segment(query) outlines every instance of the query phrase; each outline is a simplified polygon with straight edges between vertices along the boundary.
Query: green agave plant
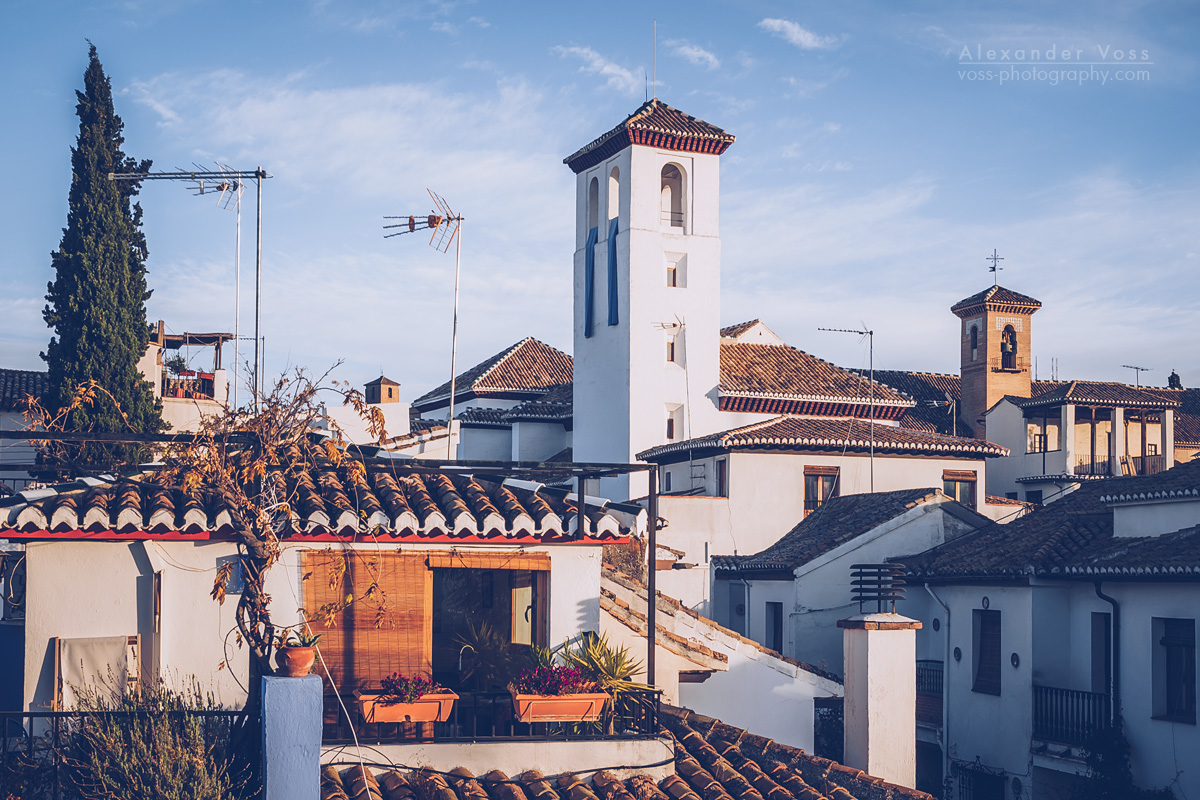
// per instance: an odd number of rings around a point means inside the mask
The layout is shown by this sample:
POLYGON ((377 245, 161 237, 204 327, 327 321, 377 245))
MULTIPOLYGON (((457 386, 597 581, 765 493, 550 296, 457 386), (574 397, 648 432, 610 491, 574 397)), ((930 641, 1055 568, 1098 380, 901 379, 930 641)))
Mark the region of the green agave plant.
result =
MULTIPOLYGON (((605 635, 588 634, 581 637, 574 643, 566 642, 558 651, 563 663, 578 669, 610 695, 610 700, 605 706, 602 723, 609 733, 615 732, 621 720, 629 720, 643 712, 642 706, 648 702, 645 694, 630 694, 635 691, 650 690, 653 686, 633 679, 644 672, 643 661, 632 655, 627 647, 612 645, 605 635)), ((536 648, 534 655, 538 663, 553 663, 554 654, 546 648, 536 648)))

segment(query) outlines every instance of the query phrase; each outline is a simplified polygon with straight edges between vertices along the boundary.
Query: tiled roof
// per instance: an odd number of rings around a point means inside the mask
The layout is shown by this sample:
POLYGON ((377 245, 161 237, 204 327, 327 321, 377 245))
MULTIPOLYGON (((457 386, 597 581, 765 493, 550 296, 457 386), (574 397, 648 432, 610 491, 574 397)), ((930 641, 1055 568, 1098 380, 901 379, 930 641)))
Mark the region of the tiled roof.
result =
POLYGON ((740 335, 753 327, 760 322, 759 317, 751 320, 739 323, 725 327, 720 330, 720 338, 736 338, 740 335))
POLYGON ((1032 505, 1024 501, 990 494, 985 495, 985 503, 989 505, 1022 507, 1032 505))
POLYGON ((621 123, 563 160, 577 174, 614 155, 632 144, 636 144, 677 151, 710 153, 720 155, 735 141, 734 136, 717 127, 682 112, 654 98, 641 106, 621 123))
POLYGON ((999 306, 1015 310, 1022 310, 1029 314, 1041 307, 1041 302, 1029 296, 995 285, 960 301, 951 307, 952 313, 959 314, 984 305, 999 306))
POLYGON ((884 781, 861 771, 768 739, 688 710, 666 706, 661 713, 664 726, 676 740, 676 776, 661 781, 660 788, 676 800, 873 800, 934 800, 931 795, 884 781))
MULTIPOLYGON (((455 388, 456 403, 471 397, 534 397, 572 379, 572 360, 571 356, 536 339, 528 337, 458 375, 455 388)), ((447 404, 451 385, 447 382, 413 401, 413 407, 421 411, 447 404)))
POLYGON ((552 389, 542 396, 524 403, 508 411, 503 418, 507 421, 542 421, 569 422, 573 414, 573 383, 564 383, 552 389))
POLYGON ((1200 447, 1200 389, 1196 388, 1180 389, 1154 388, 1146 390, 1168 399, 1178 400, 1180 404, 1174 415, 1175 442, 1177 446, 1200 447))
MULTIPOLYGON (((754 555, 742 556, 713 556, 712 569, 720 571, 759 572, 791 571, 899 516, 909 510, 939 497, 939 490, 935 488, 919 488, 885 492, 845 495, 828 499, 770 547, 754 555)), ((980 516, 980 526, 987 519, 980 516)))
POLYGON ((955 423, 947 399, 957 403, 961 397, 960 377, 955 375, 887 370, 875 370, 875 379, 913 399, 917 405, 905 411, 898 421, 903 427, 952 435, 973 436, 973 429, 960 419, 955 423), (930 403, 941 403, 936 406, 930 403))
POLYGON ((0 411, 24 411, 26 407, 25 402, 29 395, 40 401, 47 389, 48 374, 44 372, 10 369, 0 369, 0 411))
MULTIPOLYGON (((403 474, 384 468, 370 468, 365 476, 344 467, 315 469, 285 478, 278 472, 269 474, 279 497, 290 500, 290 518, 284 525, 280 538, 303 541, 360 536, 382 541, 548 541, 573 536, 578 524, 573 493, 515 480, 494 481, 458 475, 403 474)), ((48 497, 21 495, 6 499, 0 507, 0 538, 223 538, 235 533, 229 509, 215 494, 201 490, 192 494, 156 484, 152 476, 145 479, 71 489, 48 497)), ((641 522, 628 513, 589 503, 586 537, 601 539, 621 538, 641 522)))
POLYGON ((462 425, 481 427, 502 428, 509 428, 512 424, 505 418, 509 409, 495 408, 471 407, 461 412, 457 417, 458 422, 462 425))
MULTIPOLYGON (((866 452, 871 448, 870 427, 867 421, 859 419, 817 419, 788 416, 781 416, 772 419, 727 431, 658 446, 636 454, 640 460, 654 461, 672 453, 707 450, 805 450, 866 452)), ((1001 446, 984 440, 965 437, 955 437, 876 423, 873 443, 875 452, 970 457, 1008 456, 1009 451, 1001 446)))
POLYGON ((429 798, 435 800, 706 800, 934 800, 930 795, 869 776, 863 772, 750 733, 686 709, 664 706, 659 714, 666 734, 674 741, 675 773, 657 782, 645 775, 635 775, 624 780, 607 770, 595 772, 587 782, 570 773, 550 777, 534 769, 512 777, 496 770, 479 777, 461 767, 444 774, 426 769, 386 770, 377 774, 356 765, 338 769, 330 764, 321 770, 320 800, 429 798))
POLYGON ((1010 579, 1027 577, 1100 576, 1153 577, 1178 576, 1200 577, 1200 538, 1194 526, 1174 533, 1143 537, 1114 537, 1112 503, 1172 491, 1178 496, 1200 496, 1200 461, 1193 461, 1149 477, 1124 477, 1086 483, 1064 497, 1006 524, 992 523, 976 533, 963 535, 917 556, 903 558, 903 563, 916 575, 932 578, 990 578, 1010 579))
POLYGON ((1011 401, 1019 407, 1025 408, 1066 403, 1164 409, 1178 407, 1180 399, 1167 397, 1160 392, 1140 388, 1117 382, 1067 381, 1046 390, 1030 398, 1015 398, 1011 401))
MULTIPOLYGON (((788 401, 843 407, 849 405, 860 409, 865 417, 869 396, 873 396, 877 419, 886 419, 898 416, 913 405, 912 401, 886 386, 876 385, 871 393, 869 383, 864 377, 792 347, 783 345, 723 343, 720 350, 720 391, 722 395, 722 409, 727 407, 726 399, 788 401)), ((762 413, 799 413, 798 409, 763 409, 762 413)), ((833 408, 825 413, 845 413, 844 409, 833 408)), ((760 411, 750 408, 727 408, 732 410, 760 411)))

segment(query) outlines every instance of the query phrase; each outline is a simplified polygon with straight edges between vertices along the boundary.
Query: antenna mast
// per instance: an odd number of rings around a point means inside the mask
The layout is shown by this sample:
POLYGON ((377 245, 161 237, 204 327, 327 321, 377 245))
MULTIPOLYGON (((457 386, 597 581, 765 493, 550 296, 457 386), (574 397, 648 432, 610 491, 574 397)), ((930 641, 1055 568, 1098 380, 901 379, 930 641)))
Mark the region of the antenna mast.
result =
POLYGON ((428 244, 444 254, 453 242, 456 248, 450 378, 450 387, 447 429, 447 460, 453 460, 453 426, 456 391, 456 361, 461 249, 461 229, 464 218, 454 212, 443 198, 431 190, 427 189, 439 213, 431 213, 423 218, 415 216, 385 216, 384 219, 400 219, 400 223, 384 225, 384 229, 397 229, 394 233, 384 234, 386 239, 425 229, 433 231, 428 244))
POLYGON ((875 417, 873 391, 874 387, 873 370, 873 330, 866 329, 865 323, 861 329, 836 329, 819 327, 818 331, 850 333, 869 338, 869 383, 870 447, 870 491, 874 494, 874 421, 875 417))
POLYGON ((1140 373, 1146 371, 1150 371, 1153 369, 1140 366, 1131 365, 1122 365, 1123 368, 1131 369, 1135 371, 1135 385, 1140 388, 1140 373))

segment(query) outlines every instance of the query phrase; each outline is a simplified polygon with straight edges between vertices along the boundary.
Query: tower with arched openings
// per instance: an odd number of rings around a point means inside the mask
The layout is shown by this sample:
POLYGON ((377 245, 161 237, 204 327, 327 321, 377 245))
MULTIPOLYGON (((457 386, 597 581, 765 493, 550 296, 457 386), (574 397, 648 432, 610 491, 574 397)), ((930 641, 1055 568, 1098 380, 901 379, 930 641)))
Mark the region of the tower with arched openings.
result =
MULTIPOLYGON (((574 256, 574 373, 573 456, 576 461, 629 462, 637 452, 669 441, 700 436, 718 430, 720 268, 719 207, 719 156, 735 141, 732 135, 654 99, 644 104, 620 124, 564 160, 577 176, 576 250, 574 256)), ((635 496, 645 491, 644 476, 637 476, 634 484, 605 485, 605 494, 635 496)))
POLYGON ((983 418, 985 412, 1006 395, 1029 398, 1031 391, 1031 368, 1032 316, 1042 305, 1039 300, 996 285, 956 303, 950 310, 961 319, 961 396, 960 417, 981 439, 985 436, 983 418))

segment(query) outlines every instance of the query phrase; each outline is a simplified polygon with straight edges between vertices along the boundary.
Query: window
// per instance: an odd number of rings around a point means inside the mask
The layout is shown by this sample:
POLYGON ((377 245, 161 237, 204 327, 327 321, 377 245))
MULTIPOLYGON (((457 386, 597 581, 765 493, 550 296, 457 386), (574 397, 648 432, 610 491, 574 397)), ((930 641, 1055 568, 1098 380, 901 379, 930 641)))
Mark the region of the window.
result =
POLYGON ((609 177, 607 193, 608 215, 609 220, 615 219, 619 217, 620 194, 620 172, 619 167, 614 166, 610 172, 609 177))
POLYGON ((1001 369, 1006 370, 1017 370, 1019 366, 1017 334, 1012 325, 1006 325, 1001 335, 1001 369))
POLYGON ((589 182, 587 212, 588 216, 588 229, 597 228, 599 223, 599 183, 597 178, 593 177, 589 182))
POLYGON ((389 399, 393 398, 393 388, 389 387, 387 391, 387 396, 389 399))
POLYGON ((675 436, 675 420, 673 416, 668 416, 666 420, 666 440, 674 440, 675 436))
POLYGON ((662 488, 663 492, 670 492, 672 487, 672 480, 670 472, 664 470, 662 477, 662 488))
POLYGON ((839 467, 807 466, 804 469, 804 510, 805 516, 820 507, 829 498, 839 496, 839 467))
POLYGON ((716 487, 715 496, 720 497, 728 497, 728 484, 727 459, 719 459, 715 461, 716 475, 716 487))
POLYGON ((973 325, 970 329, 970 362, 976 362, 978 355, 978 328, 973 325))
POLYGON ((966 506, 974 508, 976 504, 976 495, 977 473, 970 471, 943 470, 944 494, 966 506))
POLYGON ((783 602, 765 602, 765 646, 779 653, 783 651, 783 602))
POLYGON ((674 288, 678 286, 677 269, 676 265, 672 263, 673 264, 668 264, 666 271, 666 285, 669 287, 674 288))
POLYGON ((974 692, 1000 696, 1001 690, 1001 611, 975 609, 973 613, 973 660, 974 680, 972 688, 974 692))
POLYGON ((1013 491, 1011 492, 1006 492, 1005 495, 1006 499, 1014 500, 1018 500, 1018 492, 1013 491))
POLYGON ((676 342, 673 336, 667 339, 666 356, 667 363, 676 363, 676 342))
POLYGON ((1026 502, 1030 503, 1039 504, 1043 503, 1043 494, 1042 490, 1028 490, 1026 493, 1026 502))
POLYGON ((661 170, 661 218, 664 225, 675 228, 680 228, 684 227, 683 175, 679 167, 673 164, 667 164, 661 170))
POLYGON ((1152 618, 1152 629, 1154 640, 1154 650, 1152 659, 1153 677, 1153 718, 1191 724, 1196 724, 1196 644, 1195 619, 1152 618))
POLYGON ((1059 436, 1061 424, 1061 409, 1039 409, 1031 412, 1026 416, 1027 436, 1027 453, 1042 453, 1060 450, 1059 436))

